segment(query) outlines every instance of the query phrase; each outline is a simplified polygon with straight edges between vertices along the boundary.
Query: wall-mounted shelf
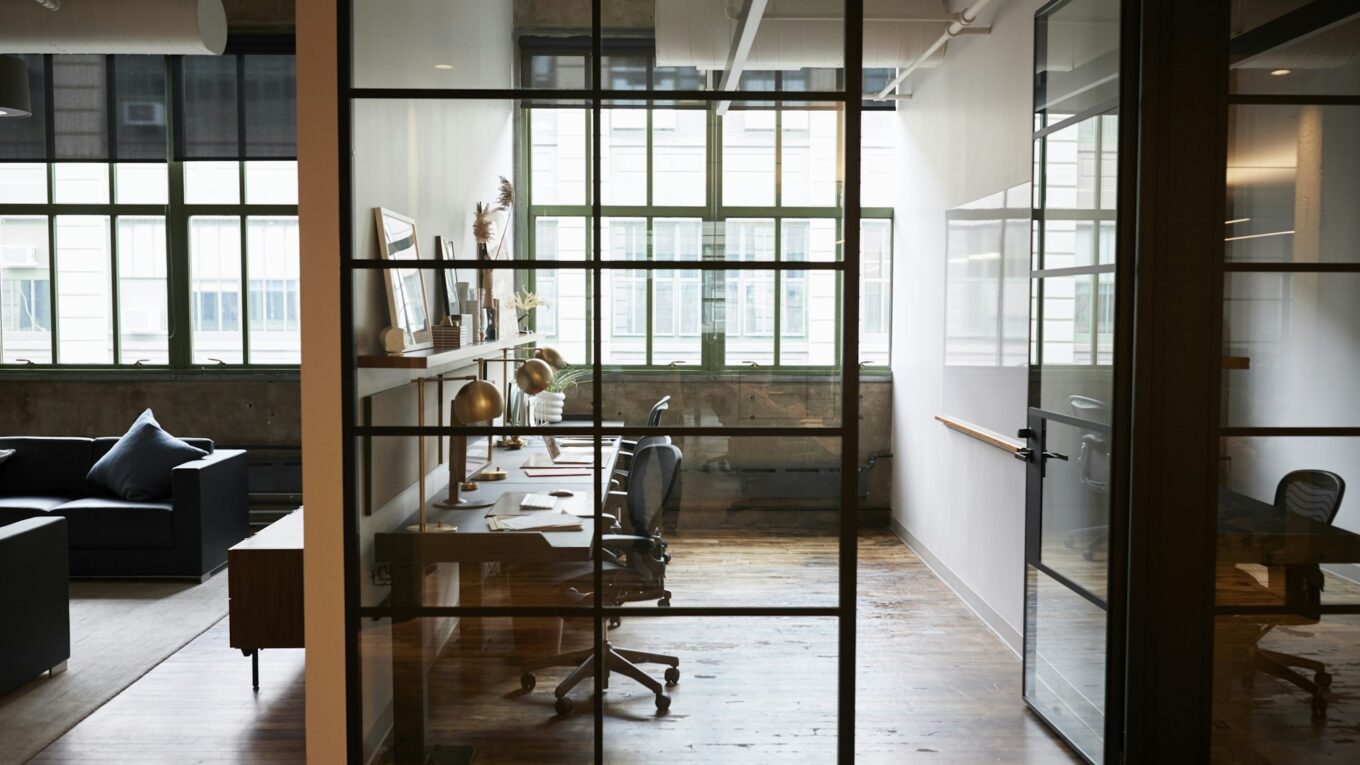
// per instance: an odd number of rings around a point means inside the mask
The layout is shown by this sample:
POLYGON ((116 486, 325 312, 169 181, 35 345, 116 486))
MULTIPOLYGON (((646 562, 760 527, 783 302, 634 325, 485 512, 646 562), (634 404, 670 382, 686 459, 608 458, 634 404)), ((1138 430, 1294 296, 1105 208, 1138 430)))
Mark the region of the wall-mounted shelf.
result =
POLYGON ((985 443, 1013 454, 1025 447, 1024 442, 1006 436, 986 428, 955 418, 943 415, 936 415, 935 419, 950 429, 985 443))
POLYGON ((424 370, 464 363, 498 353, 505 349, 538 342, 541 336, 536 333, 528 333, 466 346, 451 350, 436 351, 432 349, 417 350, 397 355, 370 355, 360 356, 358 360, 358 368, 379 369, 407 369, 424 370))

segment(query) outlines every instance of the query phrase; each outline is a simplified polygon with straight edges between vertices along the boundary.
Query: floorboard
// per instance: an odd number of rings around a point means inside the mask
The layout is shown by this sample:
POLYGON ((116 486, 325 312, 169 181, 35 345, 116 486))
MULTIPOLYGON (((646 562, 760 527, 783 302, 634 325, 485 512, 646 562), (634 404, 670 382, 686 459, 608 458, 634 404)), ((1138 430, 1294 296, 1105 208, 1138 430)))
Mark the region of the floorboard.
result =
MULTIPOLYGON (((1074 763, 1075 758, 1020 702, 1020 661, 901 542, 884 531, 861 537, 857 763, 1074 763)), ((612 636, 618 646, 676 654, 683 673, 668 714, 656 714, 651 696, 626 678, 615 678, 605 698, 605 761, 615 763, 835 762, 836 632, 834 619, 637 619, 628 619, 612 636)), ((34 763, 294 763, 303 762, 303 660, 299 651, 265 651, 259 697, 249 689, 249 661, 228 647, 225 620, 180 651, 45 750, 34 763)), ((533 693, 519 690, 519 666, 509 659, 449 647, 434 666, 431 685, 431 740, 474 746, 477 763, 578 763, 593 759, 589 689, 577 689, 578 711, 564 720, 553 715, 551 686, 566 670, 543 672, 533 693)), ((673 575, 667 580, 678 605, 833 605, 837 586, 836 539, 830 537, 727 534, 677 534, 671 539, 673 575)), ((584 630, 568 630, 569 639, 583 640, 584 630)))

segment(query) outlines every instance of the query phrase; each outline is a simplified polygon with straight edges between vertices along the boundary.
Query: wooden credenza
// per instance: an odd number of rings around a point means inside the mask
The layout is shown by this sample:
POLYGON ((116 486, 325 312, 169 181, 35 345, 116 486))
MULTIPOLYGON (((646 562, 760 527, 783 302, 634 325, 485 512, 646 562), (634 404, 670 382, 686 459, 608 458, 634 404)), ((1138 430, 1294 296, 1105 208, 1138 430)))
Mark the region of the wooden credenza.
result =
POLYGON ((252 679, 257 690, 259 650, 267 648, 304 648, 303 573, 303 510, 299 508, 228 550, 228 565, 230 645, 252 658, 252 679))

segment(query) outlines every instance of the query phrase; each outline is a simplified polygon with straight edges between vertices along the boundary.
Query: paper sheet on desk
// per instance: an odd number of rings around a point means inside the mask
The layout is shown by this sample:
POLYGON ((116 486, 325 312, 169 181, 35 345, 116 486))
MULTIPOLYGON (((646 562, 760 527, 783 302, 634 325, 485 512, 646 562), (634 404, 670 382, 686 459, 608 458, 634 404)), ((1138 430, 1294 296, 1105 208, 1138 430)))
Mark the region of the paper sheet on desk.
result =
POLYGON ((591 470, 572 469, 534 468, 536 469, 525 469, 524 472, 527 477, 537 478, 574 477, 591 475, 591 470))
POLYGON ((498 531, 555 531, 578 530, 583 529, 579 518, 563 511, 544 511, 526 515, 504 517, 500 516, 489 518, 489 523, 492 529, 498 531))

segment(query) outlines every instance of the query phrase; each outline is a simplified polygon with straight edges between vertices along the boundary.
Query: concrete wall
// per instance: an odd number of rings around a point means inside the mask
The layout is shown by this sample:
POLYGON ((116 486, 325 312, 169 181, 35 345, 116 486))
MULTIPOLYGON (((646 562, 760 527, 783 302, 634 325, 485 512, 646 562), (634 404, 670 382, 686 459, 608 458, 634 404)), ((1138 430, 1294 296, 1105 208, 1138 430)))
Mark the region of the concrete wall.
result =
MULTIPOLYGON (((912 78, 913 100, 899 104, 901 202, 897 210, 894 269, 893 394, 893 516, 899 530, 980 615, 1013 647, 1019 649, 1023 607, 1024 466, 1003 451, 946 429, 932 418, 944 412, 945 211, 1030 180, 1032 23, 1038 0, 1019 0, 998 6, 991 35, 951 41, 943 67, 912 78)), ((1026 402, 1025 376, 999 374, 977 391, 991 413, 1012 412, 1010 431, 1024 425, 1026 402)))
POLYGON ((29 378, 11 379, 4 383, 6 405, 0 409, 0 432, 9 434, 94 437, 122 435, 142 409, 152 408, 162 426, 175 435, 212 438, 219 446, 258 447, 298 447, 301 443, 299 382, 296 375, 225 376, 197 379, 142 380, 126 378, 80 380, 29 378))

